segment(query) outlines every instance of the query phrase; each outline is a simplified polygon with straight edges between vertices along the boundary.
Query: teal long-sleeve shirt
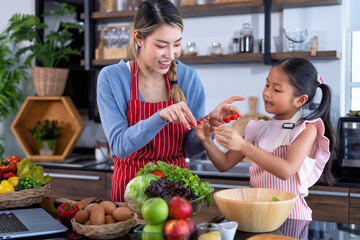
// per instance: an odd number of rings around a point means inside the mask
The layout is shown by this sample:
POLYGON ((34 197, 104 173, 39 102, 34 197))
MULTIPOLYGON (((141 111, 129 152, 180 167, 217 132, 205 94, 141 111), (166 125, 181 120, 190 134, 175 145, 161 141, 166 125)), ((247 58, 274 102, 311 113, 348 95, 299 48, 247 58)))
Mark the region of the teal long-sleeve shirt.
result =
MULTIPOLYGON (((151 141, 156 135, 168 122, 163 121, 159 116, 158 112, 147 119, 141 121, 130 127, 127 119, 128 105, 131 93, 131 73, 125 61, 121 60, 118 64, 111 65, 103 68, 99 74, 97 84, 97 101, 101 122, 111 150, 113 154, 120 158, 125 158, 143 147, 151 141)), ((204 115, 205 109, 205 93, 201 82, 196 72, 191 68, 177 61, 177 75, 178 85, 184 93, 189 108, 197 120, 204 115)), ((194 129, 191 129, 183 142, 184 153, 188 158, 192 158, 204 151, 199 139, 196 137, 194 129)), ((145 101, 140 92, 139 93, 139 100, 145 101)))

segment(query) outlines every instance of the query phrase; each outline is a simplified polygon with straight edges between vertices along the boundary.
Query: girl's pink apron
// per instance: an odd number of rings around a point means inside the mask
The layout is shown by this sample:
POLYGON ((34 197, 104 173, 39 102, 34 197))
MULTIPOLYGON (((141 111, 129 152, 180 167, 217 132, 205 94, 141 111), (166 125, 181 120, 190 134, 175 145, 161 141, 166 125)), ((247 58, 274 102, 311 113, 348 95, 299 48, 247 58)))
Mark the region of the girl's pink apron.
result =
MULTIPOLYGON (((188 168, 183 151, 183 141, 188 131, 182 124, 177 124, 167 123, 149 143, 142 148, 132 154, 125 159, 121 159, 115 156, 113 158, 114 164, 114 168, 112 180, 111 200, 119 202, 119 201, 123 202, 125 189, 128 182, 135 177, 140 168, 144 167, 147 163, 152 162, 156 163, 159 160, 163 161, 169 164, 177 165, 182 168, 188 168)), ((161 109, 165 108, 175 103, 172 97, 170 96, 170 101, 164 101, 156 103, 150 103, 139 100, 139 90, 137 65, 134 59, 132 67, 131 97, 129 101, 128 108, 127 117, 130 127, 142 120, 146 119, 157 113, 161 109)), ((165 76, 169 93, 170 94, 170 82, 166 74, 165 76)))
MULTIPOLYGON (((300 190, 301 187, 298 178, 297 174, 293 175, 289 179, 285 180, 278 178, 272 174, 268 172, 253 162, 250 169, 250 186, 258 188, 267 188, 283 190, 296 194, 298 197, 296 204, 289 216, 289 219, 312 220, 311 216, 312 212, 310 208, 307 204, 303 196, 301 195, 300 190)), ((280 136, 275 140, 274 149, 270 154, 274 155, 283 159, 290 145, 290 134, 292 129, 282 129, 280 136)), ((266 123, 258 132, 256 136, 255 147, 261 136, 264 132, 267 125, 266 123)), ((289 122, 295 124, 301 117, 300 113, 296 113, 293 117, 289 122)))

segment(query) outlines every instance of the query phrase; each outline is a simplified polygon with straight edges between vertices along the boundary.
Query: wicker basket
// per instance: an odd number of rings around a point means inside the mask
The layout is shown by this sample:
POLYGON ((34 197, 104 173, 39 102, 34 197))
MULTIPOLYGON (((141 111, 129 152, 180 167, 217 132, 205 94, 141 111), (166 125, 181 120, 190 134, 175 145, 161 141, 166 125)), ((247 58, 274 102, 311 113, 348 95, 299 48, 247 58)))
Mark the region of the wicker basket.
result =
POLYGON ((35 91, 38 96, 60 96, 63 94, 66 84, 69 72, 69 69, 61 68, 34 67, 32 67, 32 74, 35 91))
POLYGON ((71 221, 72 226, 74 231, 89 238, 98 239, 111 239, 121 237, 127 234, 131 228, 137 225, 138 218, 136 213, 133 213, 131 219, 124 221, 111 224, 95 225, 84 225, 76 222, 74 217, 71 221))
POLYGON ((50 184, 45 185, 45 186, 32 189, 20 190, 22 191, 9 192, 0 194, 0 209, 5 209, 21 207, 27 206, 38 203, 42 201, 46 194, 50 192, 51 188, 50 184))

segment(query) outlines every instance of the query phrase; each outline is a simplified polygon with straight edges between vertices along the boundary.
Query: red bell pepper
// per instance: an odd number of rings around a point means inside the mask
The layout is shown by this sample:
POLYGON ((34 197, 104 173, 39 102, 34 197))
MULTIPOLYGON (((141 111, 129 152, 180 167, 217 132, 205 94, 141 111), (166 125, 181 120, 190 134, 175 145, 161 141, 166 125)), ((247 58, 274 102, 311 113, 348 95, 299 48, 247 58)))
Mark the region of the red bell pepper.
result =
POLYGON ((13 172, 7 172, 2 174, 4 175, 2 176, 4 180, 5 179, 11 179, 9 178, 14 177, 17 175, 13 172))
POLYGON ((165 177, 163 172, 159 170, 152 170, 154 171, 150 171, 149 173, 154 175, 158 177, 160 180, 160 178, 164 178, 165 177))
POLYGON ((77 204, 69 202, 68 202, 61 204, 57 209, 57 214, 61 219, 63 222, 67 222, 71 220, 71 219, 75 217, 76 212, 80 211, 79 210, 79 208, 77 204))
POLYGON ((17 163, 22 161, 22 158, 14 155, 12 155, 8 157, 0 162, 0 169, 3 173, 7 172, 11 172, 16 173, 17 171, 17 163))

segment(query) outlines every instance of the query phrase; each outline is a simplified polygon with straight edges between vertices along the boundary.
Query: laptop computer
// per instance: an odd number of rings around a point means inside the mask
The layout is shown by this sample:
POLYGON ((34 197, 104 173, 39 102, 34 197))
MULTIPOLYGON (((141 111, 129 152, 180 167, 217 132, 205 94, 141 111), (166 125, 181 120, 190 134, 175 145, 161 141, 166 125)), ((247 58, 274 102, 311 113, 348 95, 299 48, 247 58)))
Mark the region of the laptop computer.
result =
POLYGON ((40 208, 29 208, 27 209, 14 209, 4 210, 0 211, 0 239, 9 239, 14 238, 29 237, 52 234, 57 233, 64 232, 68 229, 66 227, 55 219, 48 213, 44 209, 40 208))

